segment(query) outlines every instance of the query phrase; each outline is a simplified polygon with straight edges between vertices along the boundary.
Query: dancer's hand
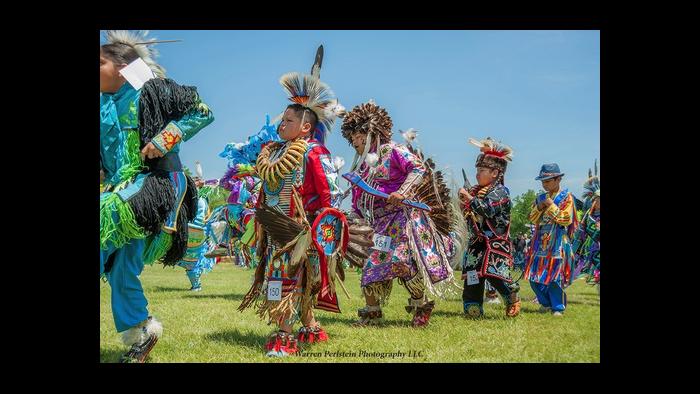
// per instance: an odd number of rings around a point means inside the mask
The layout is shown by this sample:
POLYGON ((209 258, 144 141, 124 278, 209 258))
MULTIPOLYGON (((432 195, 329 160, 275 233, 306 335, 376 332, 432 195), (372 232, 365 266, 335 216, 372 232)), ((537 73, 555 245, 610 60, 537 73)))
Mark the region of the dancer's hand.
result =
POLYGON ((141 154, 141 160, 144 160, 146 157, 150 159, 162 157, 165 155, 151 142, 150 142, 142 149, 141 154))
POLYGON ((544 204, 544 208, 548 208, 549 206, 553 204, 553 200, 552 199, 548 197, 543 203, 544 204))
POLYGON ((460 199, 468 203, 469 202, 473 199, 473 197, 466 189, 462 188, 460 188, 459 191, 459 195, 460 199))
POLYGON ((393 205, 398 206, 402 203, 400 202, 406 198, 398 192, 394 192, 390 194, 388 198, 388 202, 393 205))
POLYGON ((105 177, 104 171, 102 170, 100 170, 100 182, 101 184, 104 183, 105 177))

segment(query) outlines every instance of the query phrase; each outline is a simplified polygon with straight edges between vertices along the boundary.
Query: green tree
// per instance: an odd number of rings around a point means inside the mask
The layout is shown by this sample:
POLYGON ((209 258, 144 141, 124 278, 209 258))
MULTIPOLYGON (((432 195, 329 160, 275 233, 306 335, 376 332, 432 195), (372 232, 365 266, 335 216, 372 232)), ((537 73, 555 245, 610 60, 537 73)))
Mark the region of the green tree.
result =
POLYGON ((511 223, 510 232, 512 238, 523 234, 529 234, 529 221, 528 219, 531 208, 536 198, 537 194, 535 191, 530 189, 523 194, 518 196, 513 199, 513 206, 511 212, 511 223))

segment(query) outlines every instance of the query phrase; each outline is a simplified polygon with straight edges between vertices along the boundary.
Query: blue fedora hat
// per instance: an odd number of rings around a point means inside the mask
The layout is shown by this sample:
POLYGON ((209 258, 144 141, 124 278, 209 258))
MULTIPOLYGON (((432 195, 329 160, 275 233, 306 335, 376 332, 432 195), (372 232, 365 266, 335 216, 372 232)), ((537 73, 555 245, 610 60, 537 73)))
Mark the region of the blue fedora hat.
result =
POLYGON ((539 175, 535 180, 544 180, 553 178, 564 175, 564 173, 561 173, 558 164, 554 163, 546 164, 542 165, 539 175))

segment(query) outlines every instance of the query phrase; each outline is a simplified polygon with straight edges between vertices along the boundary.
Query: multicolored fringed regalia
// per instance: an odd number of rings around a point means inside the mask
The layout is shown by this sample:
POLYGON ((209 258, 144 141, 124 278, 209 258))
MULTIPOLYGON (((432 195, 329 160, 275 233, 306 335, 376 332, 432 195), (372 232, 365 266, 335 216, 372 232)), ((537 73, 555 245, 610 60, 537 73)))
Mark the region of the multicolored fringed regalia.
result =
POLYGON ((588 180, 584 184, 584 192, 583 196, 585 200, 584 213, 578 228, 575 234, 573 244, 576 260, 576 266, 574 276, 575 279, 580 273, 588 274, 587 283, 597 285, 598 293, 600 286, 600 212, 599 208, 600 190, 600 180, 598 175, 597 160, 594 166, 596 172, 592 172, 589 168, 588 180))
MULTIPOLYGON (((260 261, 255 273, 254 283, 239 307, 242 311, 257 301, 257 313, 271 323, 292 325, 313 308, 340 313, 335 286, 336 270, 342 270, 342 262, 348 240, 348 231, 345 215, 335 208, 339 202, 340 192, 329 152, 323 144, 326 131, 330 130, 335 118, 344 112, 327 85, 319 80, 317 76, 288 73, 281 77, 280 82, 290 96, 290 100, 312 110, 318 116, 318 125, 308 139, 299 138, 283 142, 271 142, 264 146, 256 159, 255 171, 263 183, 256 210, 257 253, 260 261)), ((327 334, 318 326, 303 326, 296 337, 283 331, 273 334, 266 345, 269 355, 284 355, 297 352, 297 341, 312 342, 327 339, 327 334)))
POLYGON ((476 185, 467 190, 474 198, 463 205, 463 211, 470 233, 470 238, 463 259, 464 290, 462 295, 464 312, 468 317, 479 317, 483 315, 484 288, 486 280, 506 301, 506 317, 517 317, 520 308, 519 285, 511 279, 511 271, 513 264, 513 246, 510 240, 510 213, 512 205, 508 189, 504 184, 504 176, 508 161, 512 161, 512 149, 489 138, 479 141, 469 138, 470 143, 480 148, 480 152, 475 164, 476 168, 483 167, 498 170, 500 174, 495 181, 485 186, 476 185))
POLYGON ((536 226, 533 241, 532 239, 524 277, 528 280, 546 285, 553 281, 560 282, 565 286, 570 284, 572 279, 572 271, 574 258, 570 241, 578 224, 573 206, 574 202, 571 194, 566 188, 548 196, 555 202, 546 211, 540 211, 534 205, 528 219, 536 226))
MULTIPOLYGON (((566 306, 566 296, 564 289, 573 281, 574 257, 571 240, 578 225, 573 195, 566 188, 555 192, 539 194, 531 209, 529 220, 535 225, 534 234, 528 254, 524 276, 530 283, 537 296, 539 304, 545 309, 550 307, 553 312, 563 312, 566 306), (538 209, 537 204, 549 198, 554 202, 549 207, 543 210, 538 209)), ((557 164, 544 164, 536 180, 542 180, 565 175, 560 172, 557 164)))
POLYGON ((127 81, 115 94, 103 93, 101 97, 100 151, 101 169, 105 173, 104 192, 100 194, 100 270, 112 287, 112 309, 117 331, 124 332, 123 340, 133 348, 127 355, 129 360, 142 361, 157 339, 153 333, 162 330, 156 320, 148 316, 147 303, 138 276, 145 265, 161 259, 165 265, 175 265, 185 254, 188 237, 188 222, 195 218, 197 207, 197 191, 192 179, 184 174, 178 155, 179 143, 190 139, 214 120, 213 115, 199 97, 195 87, 182 86, 165 77, 163 69, 152 60, 152 52, 144 36, 122 31, 108 31, 107 38, 108 43, 133 47, 141 58, 136 59, 150 66, 155 76, 137 90, 127 81), (139 153, 150 142, 165 154, 160 158, 142 160, 139 153))
POLYGON ((257 134, 250 136, 245 143, 228 143, 219 156, 228 160, 226 172, 219 183, 230 192, 225 213, 232 234, 231 242, 228 246, 228 254, 234 258, 237 265, 253 268, 257 266, 256 254, 255 209, 257 202, 257 196, 260 192, 261 180, 255 175, 254 166, 263 145, 275 141, 281 141, 277 133, 275 126, 270 124, 270 118, 266 115, 266 123, 257 134))
MULTIPOLYGON (((191 284, 190 291, 201 291, 201 275, 212 270, 217 261, 216 257, 209 255, 220 243, 228 241, 229 235, 227 223, 224 219, 223 213, 229 192, 223 188, 218 186, 218 180, 208 180, 198 188, 198 197, 197 214, 194 220, 189 223, 187 251, 178 265, 186 269, 186 274, 191 284)), ((195 180, 195 182, 201 181, 201 174, 195 180)))
POLYGON ((431 159, 425 160, 421 152, 414 149, 410 143, 417 134, 411 130, 403 134, 409 144, 405 145, 391 141, 392 131, 392 121, 385 110, 371 101, 357 106, 346 115, 342 127, 343 136, 352 144, 352 134, 356 132, 367 133, 363 155, 356 155, 351 169, 372 189, 388 194, 396 192, 408 199, 424 203, 430 208, 430 212, 405 205, 397 207, 357 186, 352 188, 353 223, 358 218, 367 221, 373 231, 375 240, 381 240, 381 246, 376 243, 366 259, 358 261, 348 256, 351 263, 362 268, 361 287, 366 296, 375 297, 380 305, 369 305, 357 311, 360 319, 356 324, 360 326, 381 323, 382 313, 380 306, 386 303, 390 295, 395 277, 411 294, 406 311, 413 314, 412 326, 419 327, 427 325, 435 302, 429 301, 426 293, 443 298, 460 290, 455 281, 449 261, 454 248, 450 237, 452 209, 449 198, 449 191, 431 159))
POLYGON ((250 176, 246 176, 235 180, 229 180, 228 184, 231 186, 231 194, 228 201, 227 214, 227 219, 230 227, 234 235, 233 241, 231 245, 239 265, 255 268, 257 266, 257 262, 253 256, 255 255, 255 206, 257 203, 257 195, 260 191, 261 182, 255 178, 250 176))

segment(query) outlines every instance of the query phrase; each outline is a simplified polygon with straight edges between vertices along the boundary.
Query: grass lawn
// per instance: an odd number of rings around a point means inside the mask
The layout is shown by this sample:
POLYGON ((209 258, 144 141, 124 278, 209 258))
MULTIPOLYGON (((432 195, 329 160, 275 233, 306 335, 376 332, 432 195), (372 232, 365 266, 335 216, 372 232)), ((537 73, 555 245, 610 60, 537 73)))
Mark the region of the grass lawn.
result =
MULTIPOLYGON (((141 278, 149 304, 149 312, 164 324, 164 334, 150 355, 148 362, 414 362, 600 362, 600 306, 596 290, 580 279, 567 289, 568 305, 564 317, 538 313, 539 305, 532 303, 534 295, 528 283, 521 279, 522 308, 520 316, 514 319, 504 317, 504 304, 485 304, 485 317, 477 321, 463 318, 461 299, 437 300, 428 328, 415 329, 410 326, 410 316, 404 309, 409 294, 396 282, 389 303, 383 309, 386 322, 383 327, 352 328, 349 324, 357 319, 356 310, 364 305, 359 286, 359 276, 353 271, 346 271, 345 286, 353 298, 349 300, 337 285, 342 313, 336 314, 318 310, 316 316, 330 336, 329 342, 302 347, 300 356, 279 359, 266 358, 264 348, 267 335, 274 329, 256 316, 252 308, 242 313, 236 310, 251 282, 252 271, 223 262, 202 278, 202 292, 189 292, 190 284, 182 267, 164 268, 160 265, 146 266, 141 278)), ((127 349, 121 342, 113 322, 110 301, 111 291, 108 283, 100 282, 100 362, 116 362, 127 349)))

